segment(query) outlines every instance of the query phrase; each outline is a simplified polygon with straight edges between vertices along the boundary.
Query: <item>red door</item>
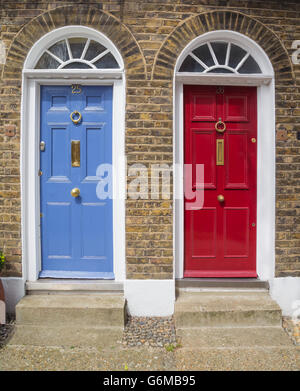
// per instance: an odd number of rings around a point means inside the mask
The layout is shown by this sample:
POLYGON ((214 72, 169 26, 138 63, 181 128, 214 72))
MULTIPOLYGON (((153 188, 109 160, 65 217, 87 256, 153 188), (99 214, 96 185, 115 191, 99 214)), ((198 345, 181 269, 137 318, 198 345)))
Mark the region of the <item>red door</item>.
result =
MULTIPOLYGON (((193 191, 196 187, 195 168, 197 164, 204 164, 204 203, 202 208, 198 210, 189 210, 185 207, 185 266, 184 277, 257 277, 256 268, 256 218, 257 124, 256 87, 249 87, 184 86, 185 139, 185 164, 192 164, 192 179, 193 191)), ((185 206, 187 202, 192 201, 185 199, 185 206)))

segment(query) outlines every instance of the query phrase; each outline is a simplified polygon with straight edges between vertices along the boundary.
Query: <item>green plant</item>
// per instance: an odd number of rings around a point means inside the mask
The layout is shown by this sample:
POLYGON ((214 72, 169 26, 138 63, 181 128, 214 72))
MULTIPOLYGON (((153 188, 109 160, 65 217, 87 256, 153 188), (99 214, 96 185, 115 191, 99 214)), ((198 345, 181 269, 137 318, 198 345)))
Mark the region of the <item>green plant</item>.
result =
POLYGON ((6 258, 5 260, 5 256, 4 254, 0 249, 0 273, 3 268, 5 263, 6 258))
POLYGON ((179 343, 174 343, 176 344, 169 344, 165 345, 165 348, 167 352, 172 352, 181 347, 183 346, 179 343))
POLYGON ((172 344, 167 344, 169 345, 165 345, 165 347, 166 351, 171 352, 173 352, 174 351, 176 347, 172 344))

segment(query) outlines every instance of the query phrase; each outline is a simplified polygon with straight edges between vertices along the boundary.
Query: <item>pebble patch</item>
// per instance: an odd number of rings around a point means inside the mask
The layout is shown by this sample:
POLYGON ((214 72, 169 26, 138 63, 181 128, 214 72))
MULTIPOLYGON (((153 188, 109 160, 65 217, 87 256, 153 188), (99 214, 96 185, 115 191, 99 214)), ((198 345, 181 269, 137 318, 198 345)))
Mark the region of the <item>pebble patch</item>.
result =
POLYGON ((173 345, 175 348, 176 344, 176 337, 175 326, 174 322, 173 317, 138 317, 128 316, 127 323, 125 327, 122 341, 123 345, 132 347, 141 346, 164 347, 173 345))
POLYGON ((14 329, 14 320, 12 319, 13 320, 9 320, 8 323, 0 325, 0 348, 4 346, 7 342, 9 338, 12 334, 14 329))

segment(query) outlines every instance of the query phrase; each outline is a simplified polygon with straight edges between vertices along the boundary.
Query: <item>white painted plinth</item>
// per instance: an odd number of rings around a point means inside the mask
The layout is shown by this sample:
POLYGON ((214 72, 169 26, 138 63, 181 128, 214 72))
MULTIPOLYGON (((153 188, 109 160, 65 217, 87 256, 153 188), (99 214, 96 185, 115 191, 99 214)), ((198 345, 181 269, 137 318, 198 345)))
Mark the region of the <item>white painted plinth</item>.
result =
POLYGON ((137 316, 169 316, 174 313, 175 291, 175 280, 126 280, 124 283, 124 294, 127 301, 127 308, 130 315, 137 316))
POLYGON ((283 316, 291 316, 300 314, 300 277, 284 277, 280 278, 275 278, 269 281, 270 285, 270 293, 272 298, 278 303, 282 310, 283 316))
POLYGON ((14 314, 15 312, 15 307, 16 305, 19 301, 25 294, 25 283, 23 279, 22 278, 12 277, 1 277, 1 279, 5 293, 6 311, 9 314, 14 314))

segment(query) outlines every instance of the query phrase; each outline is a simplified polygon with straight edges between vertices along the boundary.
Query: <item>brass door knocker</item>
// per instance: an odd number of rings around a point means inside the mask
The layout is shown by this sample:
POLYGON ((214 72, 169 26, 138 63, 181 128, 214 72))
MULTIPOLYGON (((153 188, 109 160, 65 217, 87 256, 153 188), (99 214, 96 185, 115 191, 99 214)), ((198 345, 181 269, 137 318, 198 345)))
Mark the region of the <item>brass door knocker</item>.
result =
POLYGON ((217 132, 222 133, 226 130, 226 125, 221 119, 220 117, 219 120, 215 125, 215 128, 217 132))
POLYGON ((70 118, 74 124, 78 124, 81 121, 82 117, 81 113, 78 111, 76 110, 72 112, 70 116, 70 118), (75 117, 78 116, 78 118, 77 119, 73 118, 75 117))

